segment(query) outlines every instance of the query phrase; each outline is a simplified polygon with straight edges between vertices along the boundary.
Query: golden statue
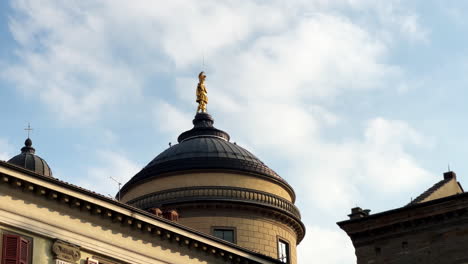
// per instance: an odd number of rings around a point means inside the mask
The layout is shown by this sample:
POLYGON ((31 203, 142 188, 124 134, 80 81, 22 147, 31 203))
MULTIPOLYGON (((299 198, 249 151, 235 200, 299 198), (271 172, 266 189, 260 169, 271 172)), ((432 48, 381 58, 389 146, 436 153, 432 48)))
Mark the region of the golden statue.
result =
POLYGON ((197 86, 196 95, 197 98, 196 101, 199 104, 197 109, 197 113, 200 112, 204 113, 207 112, 206 108, 208 101, 207 90, 205 86, 205 82, 206 76, 204 72, 200 72, 199 77, 198 75, 199 81, 199 82, 197 86))

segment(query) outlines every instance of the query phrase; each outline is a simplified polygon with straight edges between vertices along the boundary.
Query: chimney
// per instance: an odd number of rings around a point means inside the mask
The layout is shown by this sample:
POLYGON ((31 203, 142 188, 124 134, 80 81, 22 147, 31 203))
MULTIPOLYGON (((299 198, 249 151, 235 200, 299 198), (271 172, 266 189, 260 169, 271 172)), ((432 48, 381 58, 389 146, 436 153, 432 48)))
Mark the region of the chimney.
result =
POLYGON ((179 218, 179 215, 177 211, 175 210, 168 210, 163 212, 163 216, 164 218, 169 220, 172 221, 177 222, 179 218))
POLYGON ((371 210, 367 209, 363 210, 363 209, 359 207, 356 207, 351 209, 351 214, 347 215, 349 216, 351 220, 356 219, 362 218, 368 216, 369 216, 371 210))
POLYGON ((450 179, 455 179, 456 181, 456 173, 452 171, 447 171, 449 172, 445 172, 443 175, 445 180, 450 179))

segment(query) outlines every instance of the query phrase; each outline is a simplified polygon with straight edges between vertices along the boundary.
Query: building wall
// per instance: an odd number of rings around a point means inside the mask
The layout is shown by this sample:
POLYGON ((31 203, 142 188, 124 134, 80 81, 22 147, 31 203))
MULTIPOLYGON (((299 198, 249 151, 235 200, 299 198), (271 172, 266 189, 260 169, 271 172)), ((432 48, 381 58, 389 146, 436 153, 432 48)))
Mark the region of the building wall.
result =
POLYGON ((236 241, 238 245, 269 256, 276 259, 278 258, 278 238, 288 241, 290 246, 291 262, 293 264, 297 263, 296 252, 297 236, 292 228, 270 216, 263 215, 250 210, 219 208, 185 208, 180 210, 180 214, 179 223, 187 226, 199 231, 211 234, 213 227, 234 227, 236 232, 236 241))
MULTIPOLYGON (((52 247, 55 239, 48 237, 41 236, 32 232, 13 227, 0 224, 0 238, 3 237, 3 234, 11 234, 18 235, 24 238, 26 238, 32 242, 30 250, 32 254, 31 259, 33 264, 56 264, 52 251, 52 247)), ((99 255, 94 252, 87 251, 86 249, 81 249, 80 252, 81 256, 78 262, 79 264, 83 264, 87 258, 91 258, 95 257, 99 255)), ((2 239, 0 239, 0 249, 2 245, 2 239)), ((3 252, 0 251, 0 260, 3 252)), ((124 263, 123 261, 118 263, 124 263)))
POLYGON ((143 264, 172 263, 186 264, 191 263, 226 263, 223 259, 212 256, 203 251, 190 249, 187 247, 183 247, 176 243, 158 238, 152 235, 112 221, 108 218, 75 208, 56 200, 52 200, 36 195, 31 192, 12 187, 5 184, 0 184, 0 228, 11 230, 34 238, 34 263, 52 263, 50 253, 52 240, 59 239, 81 246, 83 254, 82 259, 93 254, 98 254, 102 256, 110 256, 121 260, 125 263, 143 264))
POLYGON ((468 253, 467 249, 468 241, 468 222, 465 220, 456 224, 448 223, 442 224, 418 231, 414 231, 384 239, 377 239, 371 244, 356 246, 357 264, 383 263, 402 264, 414 263, 435 264, 468 264, 468 253))
MULTIPOLYGON (((12 234, 19 235, 26 238, 30 239, 32 242, 32 260, 36 263, 53 263, 53 258, 51 249, 52 245, 52 240, 46 237, 40 236, 36 234, 10 226, 7 226, 1 223, 0 224, 0 248, 2 248, 3 238, 2 240, 3 234, 12 234)), ((3 252, 0 251, 0 260, 3 252)))
POLYGON ((185 187, 204 186, 220 186, 239 187, 263 191, 277 195, 291 202, 293 201, 293 198, 287 189, 276 183, 268 180, 253 176, 242 174, 209 172, 211 173, 190 173, 178 174, 154 179, 143 183, 133 187, 123 195, 121 198, 123 202, 127 202, 138 197, 151 193, 165 190, 185 187))

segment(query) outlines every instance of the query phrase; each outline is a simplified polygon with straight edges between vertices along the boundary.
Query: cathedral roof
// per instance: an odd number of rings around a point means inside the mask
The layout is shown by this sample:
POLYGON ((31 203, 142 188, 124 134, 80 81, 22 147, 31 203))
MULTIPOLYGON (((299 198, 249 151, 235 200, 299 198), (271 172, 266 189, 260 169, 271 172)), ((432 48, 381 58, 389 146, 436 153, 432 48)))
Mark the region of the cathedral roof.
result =
POLYGON ((52 172, 49 166, 45 160, 35 154, 35 148, 32 147, 32 140, 28 137, 25 142, 25 146, 21 148, 21 153, 15 156, 8 161, 8 163, 21 167, 42 175, 52 177, 52 172))
POLYGON ((177 172, 191 170, 199 170, 216 169, 238 171, 246 173, 250 173, 279 181, 289 186, 278 174, 266 165, 254 155, 245 149, 235 143, 231 143, 229 134, 212 126, 214 121, 210 114, 204 113, 197 113, 193 122, 194 126, 192 129, 182 133, 178 138, 178 144, 172 146, 157 156, 144 168, 138 173, 122 188, 123 193, 130 185, 171 172, 177 172))

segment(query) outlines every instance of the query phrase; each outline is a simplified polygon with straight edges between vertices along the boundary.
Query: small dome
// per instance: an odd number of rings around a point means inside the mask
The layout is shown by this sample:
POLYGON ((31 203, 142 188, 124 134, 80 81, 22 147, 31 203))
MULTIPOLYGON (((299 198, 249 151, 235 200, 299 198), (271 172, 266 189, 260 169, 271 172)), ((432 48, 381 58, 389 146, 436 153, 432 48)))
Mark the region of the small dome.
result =
POLYGON ((208 113, 197 113, 193 122, 194 126, 192 129, 182 133, 178 138, 179 144, 174 145, 160 154, 155 158, 129 181, 125 185, 122 190, 124 193, 132 184, 167 173, 180 171, 206 169, 222 169, 246 172, 273 178, 287 184, 279 175, 267 166, 254 155, 245 149, 234 143, 229 142, 230 137, 228 133, 213 127, 214 120, 208 113))
POLYGON ((52 172, 46 161, 40 157, 35 154, 35 150, 32 146, 32 140, 28 137, 25 142, 25 146, 21 150, 20 154, 10 159, 8 163, 21 167, 34 172, 41 175, 45 176, 52 177, 52 172))

